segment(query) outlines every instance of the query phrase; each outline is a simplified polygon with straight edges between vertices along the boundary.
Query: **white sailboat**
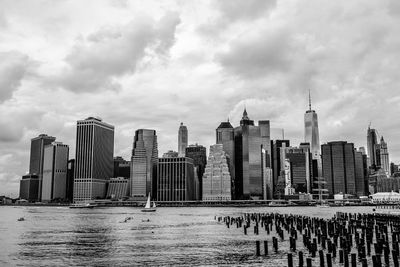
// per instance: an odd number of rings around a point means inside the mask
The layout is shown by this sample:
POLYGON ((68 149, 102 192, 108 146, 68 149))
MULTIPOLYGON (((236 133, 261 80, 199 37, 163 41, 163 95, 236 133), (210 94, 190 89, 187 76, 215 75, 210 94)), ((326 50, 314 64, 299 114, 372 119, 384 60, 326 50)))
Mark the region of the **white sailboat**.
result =
POLYGON ((156 206, 154 201, 153 200, 153 205, 151 208, 150 201, 150 195, 149 193, 148 198, 146 204, 144 208, 145 209, 140 210, 143 212, 155 212, 156 210, 156 206))

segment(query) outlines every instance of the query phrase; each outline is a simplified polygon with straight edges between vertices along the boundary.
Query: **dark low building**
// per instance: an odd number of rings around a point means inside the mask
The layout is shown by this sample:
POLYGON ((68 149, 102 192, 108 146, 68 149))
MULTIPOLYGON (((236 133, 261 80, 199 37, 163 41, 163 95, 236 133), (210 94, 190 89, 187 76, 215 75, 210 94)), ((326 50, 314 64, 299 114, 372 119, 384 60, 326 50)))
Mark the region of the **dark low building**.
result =
POLYGON ((23 176, 20 182, 20 199, 24 199, 30 202, 34 202, 39 201, 39 176, 37 175, 28 174, 23 176))

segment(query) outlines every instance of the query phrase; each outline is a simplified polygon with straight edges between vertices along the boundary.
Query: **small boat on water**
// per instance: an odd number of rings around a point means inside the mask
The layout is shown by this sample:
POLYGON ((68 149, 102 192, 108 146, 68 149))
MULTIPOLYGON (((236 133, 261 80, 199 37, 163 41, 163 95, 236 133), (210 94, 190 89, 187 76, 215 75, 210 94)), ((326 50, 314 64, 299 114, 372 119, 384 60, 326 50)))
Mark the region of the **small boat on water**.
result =
POLYGON ((155 212, 156 210, 156 205, 154 201, 153 200, 153 205, 151 208, 150 201, 150 195, 149 193, 148 197, 145 207, 140 211, 145 212, 155 212))
POLYGON ((72 204, 72 205, 68 207, 71 208, 76 209, 89 208, 93 208, 97 206, 96 204, 92 203, 74 203, 76 204, 72 204))
POLYGON ((24 217, 21 217, 16 220, 18 221, 25 221, 24 217))

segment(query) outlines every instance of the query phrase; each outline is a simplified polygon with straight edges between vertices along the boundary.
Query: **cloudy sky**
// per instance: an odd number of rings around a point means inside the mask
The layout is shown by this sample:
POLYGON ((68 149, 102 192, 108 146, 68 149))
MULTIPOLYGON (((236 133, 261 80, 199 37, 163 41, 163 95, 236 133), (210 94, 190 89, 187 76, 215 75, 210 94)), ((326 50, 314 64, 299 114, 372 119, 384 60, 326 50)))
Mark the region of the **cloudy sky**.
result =
POLYGON ((130 159, 134 131, 139 128, 157 129, 160 155, 170 149, 177 150, 177 132, 181 120, 188 126, 190 143, 199 143, 209 147, 215 140, 215 128, 229 117, 234 126, 238 125, 244 106, 253 120, 270 119, 275 137, 284 127, 286 136, 295 146, 303 140, 304 113, 308 106, 307 100, 308 88, 312 90, 313 108, 318 112, 321 143, 337 140, 353 141, 357 147, 366 145, 366 130, 370 122, 387 141, 391 160, 400 162, 400 145, 398 115, 400 111, 400 2, 396 0, 329 0, 285 1, 273 0, 185 1, 64 0, 58 1, 43 0, 31 1, 0 0, 0 194, 18 196, 20 178, 29 168, 30 139, 42 133, 56 136, 58 140, 70 145, 70 157, 74 158, 76 121, 91 116, 99 116, 106 122, 115 125, 115 154, 130 159))

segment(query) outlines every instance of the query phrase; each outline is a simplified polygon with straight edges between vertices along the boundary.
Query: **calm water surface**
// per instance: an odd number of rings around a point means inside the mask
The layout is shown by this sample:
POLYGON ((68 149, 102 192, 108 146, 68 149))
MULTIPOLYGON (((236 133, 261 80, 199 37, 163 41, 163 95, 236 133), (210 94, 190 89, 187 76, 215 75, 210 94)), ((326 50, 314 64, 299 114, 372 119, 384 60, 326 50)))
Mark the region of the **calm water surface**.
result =
POLYGON ((254 208, 220 207, 216 208, 206 207, 160 208, 154 213, 142 213, 139 208, 122 207, 118 208, 72 209, 65 207, 20 207, 0 206, 0 266, 98 266, 187 265, 196 266, 219 265, 245 265, 286 266, 286 251, 266 257, 254 257, 254 240, 271 240, 262 230, 259 236, 254 236, 249 229, 249 235, 243 235, 243 229, 228 228, 214 220, 214 216, 239 216, 246 212, 278 212, 330 218, 338 211, 349 212, 371 212, 373 207, 335 207, 327 208, 305 207, 281 207, 277 208, 267 207, 254 208), (126 223, 121 222, 127 217, 134 217, 126 223), (24 217, 26 221, 18 222, 18 217, 24 217))

